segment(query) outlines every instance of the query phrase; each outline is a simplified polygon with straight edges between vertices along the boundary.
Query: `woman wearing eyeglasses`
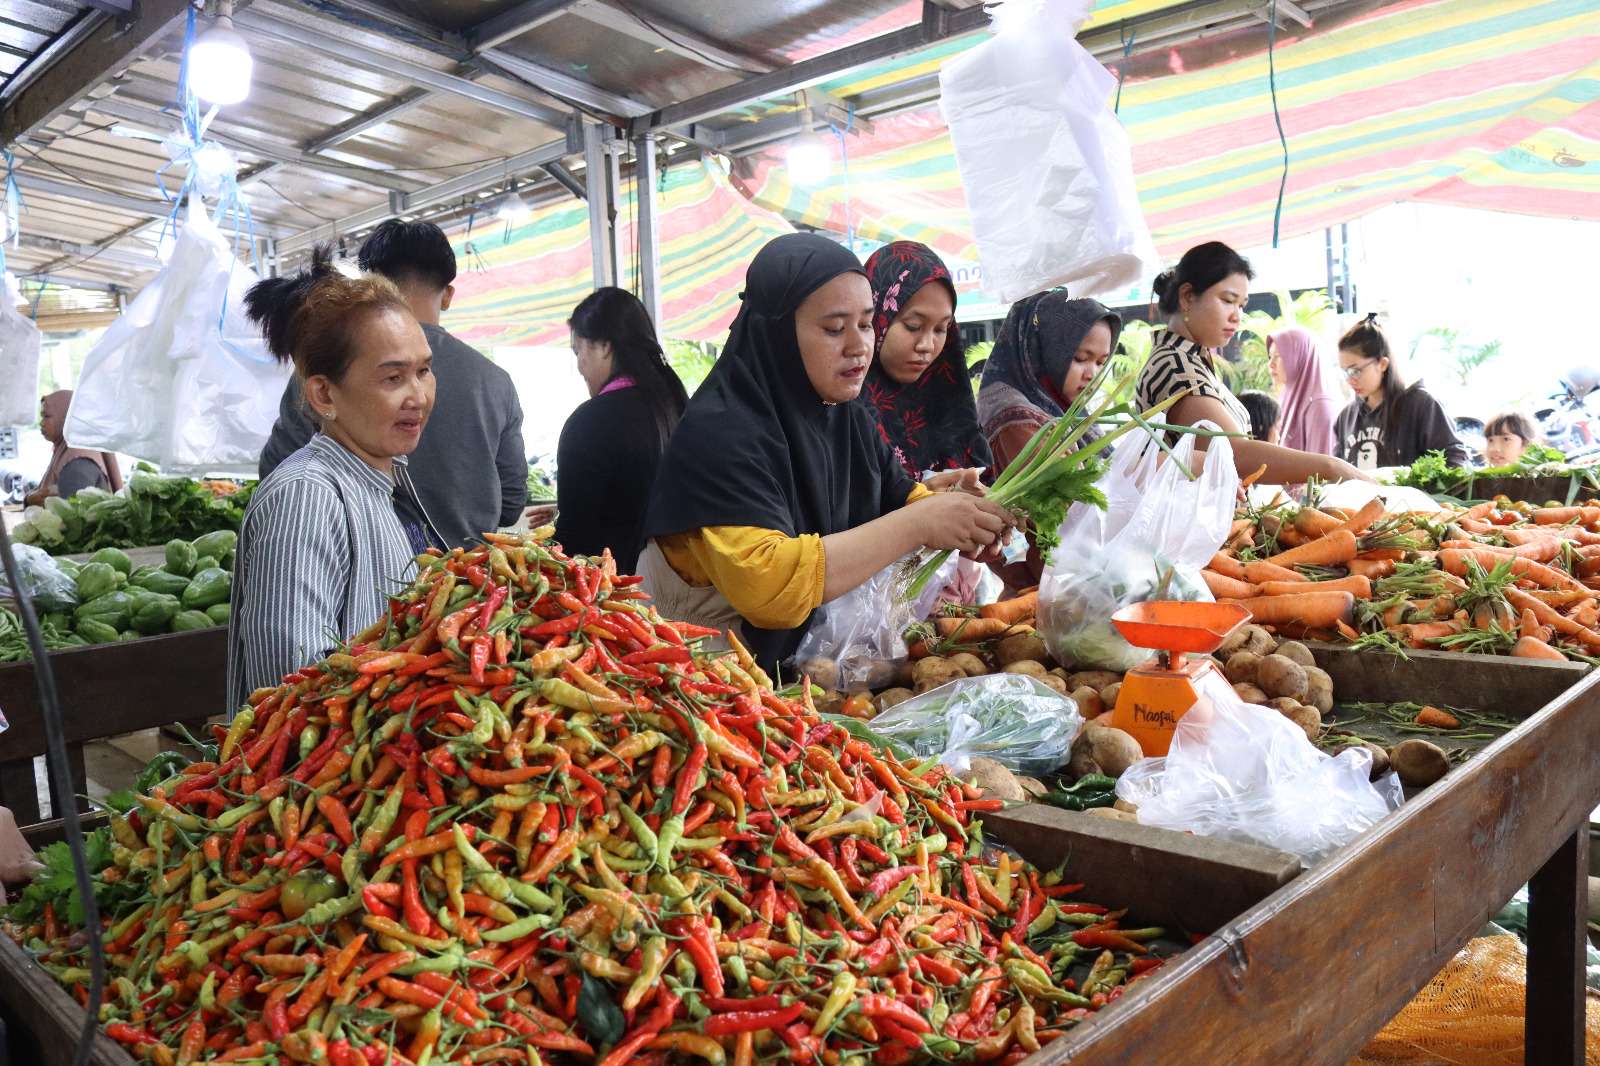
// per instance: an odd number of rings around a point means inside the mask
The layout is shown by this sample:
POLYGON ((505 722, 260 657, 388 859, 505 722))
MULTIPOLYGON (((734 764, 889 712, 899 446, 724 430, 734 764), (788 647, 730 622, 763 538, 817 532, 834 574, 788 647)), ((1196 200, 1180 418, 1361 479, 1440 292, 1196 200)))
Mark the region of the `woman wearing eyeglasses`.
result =
MULTIPOLYGON (((1314 477, 1322 481, 1371 480, 1354 467, 1336 456, 1308 453, 1250 438, 1252 423, 1249 413, 1218 375, 1215 364, 1221 350, 1239 329, 1253 271, 1247 260, 1222 242, 1210 242, 1190 249, 1173 269, 1162 273, 1153 284, 1161 311, 1168 316, 1166 325, 1152 333, 1152 351, 1138 379, 1136 397, 1141 408, 1150 408, 1174 396, 1182 397, 1163 414, 1166 422, 1190 427, 1205 421, 1229 434, 1239 434, 1230 441, 1237 469, 1243 477, 1265 466, 1264 483, 1285 485, 1304 484, 1314 477)), ((1206 438, 1196 442, 1203 451, 1206 438)))
POLYGON ((1335 440, 1339 456, 1361 470, 1408 465, 1426 453, 1442 450, 1452 467, 1469 466, 1466 452, 1441 404, 1418 383, 1405 385, 1374 313, 1347 331, 1339 343, 1339 363, 1356 398, 1340 414, 1335 425, 1335 440))

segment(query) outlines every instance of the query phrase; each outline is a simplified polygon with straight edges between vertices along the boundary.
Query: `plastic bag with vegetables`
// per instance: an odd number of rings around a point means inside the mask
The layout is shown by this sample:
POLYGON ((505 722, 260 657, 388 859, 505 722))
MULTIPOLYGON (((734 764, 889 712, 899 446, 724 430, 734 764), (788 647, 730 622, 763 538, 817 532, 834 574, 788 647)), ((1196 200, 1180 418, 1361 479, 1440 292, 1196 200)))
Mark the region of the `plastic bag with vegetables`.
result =
MULTIPOLYGON (((32 598, 36 611, 41 614, 71 610, 79 604, 80 598, 74 578, 65 572, 48 553, 39 548, 23 544, 14 545, 14 552, 19 571, 22 589, 32 598)), ((0 572, 0 598, 15 597, 4 575, 0 572)))
POLYGON ((1014 772, 1032 775, 1050 772, 1068 761, 1071 747, 1084 721, 1074 701, 1027 675, 1004 673, 956 680, 904 702, 873 718, 870 730, 923 758, 935 757, 959 774, 966 774, 972 757, 987 756, 1014 772))
POLYGON ((913 623, 926 618, 936 605, 939 595, 962 561, 952 555, 915 598, 906 591, 924 556, 913 553, 881 570, 862 585, 818 609, 795 655, 796 668, 827 690, 843 692, 864 688, 879 689, 892 685, 909 655, 903 633, 913 623))
POLYGON ((1042 577, 1039 596, 1039 629, 1051 653, 1060 663, 1086 668, 1126 671, 1150 657, 1150 652, 1130 646, 1114 628, 1110 616, 1121 607, 1154 599, 1204 601, 1213 599, 1199 573, 1228 536, 1239 484, 1227 438, 1212 437, 1199 475, 1191 480, 1185 472, 1193 467, 1195 436, 1183 435, 1169 459, 1147 432, 1135 431, 1120 441, 1100 486, 1108 501, 1105 511, 1083 506, 1073 507, 1060 529, 1060 543, 1042 577))

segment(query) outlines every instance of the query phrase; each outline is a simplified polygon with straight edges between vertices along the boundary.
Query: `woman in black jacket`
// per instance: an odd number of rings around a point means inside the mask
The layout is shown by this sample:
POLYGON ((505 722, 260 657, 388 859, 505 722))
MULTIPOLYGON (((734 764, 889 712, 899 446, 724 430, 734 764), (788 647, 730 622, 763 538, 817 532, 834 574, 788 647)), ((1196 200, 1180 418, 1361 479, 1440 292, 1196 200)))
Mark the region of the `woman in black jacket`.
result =
POLYGON ((1339 364, 1356 398, 1338 415, 1333 433, 1338 456, 1364 472, 1383 467, 1407 466, 1427 452, 1442 451, 1452 467, 1468 466, 1467 454, 1441 404, 1417 382, 1407 386, 1400 375, 1386 338, 1373 313, 1346 332, 1339 342, 1339 364))
POLYGON ((617 287, 601 287, 578 304, 568 322, 573 350, 591 398, 577 408, 565 423, 558 444, 558 511, 555 537, 570 554, 598 555, 609 546, 621 573, 633 573, 642 543, 642 521, 663 451, 687 404, 686 389, 668 364, 645 307, 634 295, 617 287))

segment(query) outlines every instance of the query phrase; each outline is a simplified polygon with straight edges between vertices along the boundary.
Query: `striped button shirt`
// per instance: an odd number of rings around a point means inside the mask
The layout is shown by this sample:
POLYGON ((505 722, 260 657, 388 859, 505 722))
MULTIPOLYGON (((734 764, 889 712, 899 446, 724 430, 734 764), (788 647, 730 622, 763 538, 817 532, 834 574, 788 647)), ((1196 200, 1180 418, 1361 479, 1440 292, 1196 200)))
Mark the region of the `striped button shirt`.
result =
MULTIPOLYGON (((230 712, 237 710, 255 688, 278 684, 284 676, 321 659, 338 644, 382 617, 388 597, 415 574, 414 546, 395 510, 396 480, 373 468, 331 438, 319 433, 282 463, 258 487, 246 509, 236 547, 227 686, 230 712)), ((394 459, 397 476, 408 486, 403 458, 394 459)))
POLYGON ((1250 433, 1251 421, 1246 410, 1218 375, 1214 367, 1212 353, 1195 342, 1184 338, 1164 327, 1152 331, 1152 351, 1137 381, 1136 398, 1141 409, 1148 409, 1179 393, 1216 399, 1228 410, 1241 432, 1250 433))

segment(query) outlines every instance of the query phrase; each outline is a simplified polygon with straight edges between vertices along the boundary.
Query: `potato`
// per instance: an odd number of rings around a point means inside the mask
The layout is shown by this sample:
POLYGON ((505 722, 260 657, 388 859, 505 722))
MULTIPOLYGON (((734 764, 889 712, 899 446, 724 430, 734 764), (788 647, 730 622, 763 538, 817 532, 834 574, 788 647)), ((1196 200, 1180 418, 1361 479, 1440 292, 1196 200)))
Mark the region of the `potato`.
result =
POLYGON ((1036 799, 1049 791, 1049 787, 1043 782, 1036 778, 1018 775, 1017 779, 1023 790, 1027 795, 1029 799, 1036 799))
MULTIPOLYGON (((938 656, 930 656, 915 663, 913 667, 913 679, 917 686, 921 686, 928 682, 934 682, 927 687, 936 687, 940 684, 965 676, 958 667, 949 660, 938 656)), ((917 692, 926 691, 927 688, 918 687, 917 692)))
POLYGON ((878 695, 875 702, 877 709, 881 713, 913 697, 914 693, 909 688, 901 687, 894 687, 886 690, 878 695))
POLYGON ((919 696, 935 689, 946 683, 954 678, 948 678, 931 677, 916 682, 913 686, 913 694, 919 696))
POLYGON ((1267 705, 1277 710, 1282 714, 1288 716, 1291 711, 1301 706, 1299 701, 1286 697, 1279 697, 1277 698, 1271 698, 1267 701, 1267 705))
POLYGON ((1261 659, 1256 672, 1256 684, 1270 697, 1286 697, 1301 701, 1306 697, 1308 684, 1305 669, 1298 663, 1279 655, 1270 655, 1261 659))
POLYGON ((1259 625, 1250 624, 1241 627, 1228 637, 1219 648, 1217 654, 1225 658, 1239 651, 1248 651, 1261 656, 1271 653, 1277 642, 1273 635, 1259 625))
POLYGON ((1030 660, 1042 663, 1048 653, 1043 640, 1037 633, 1019 633, 1004 638, 995 645, 994 656, 997 665, 1004 667, 1015 662, 1030 660))
POLYGON ((1257 684, 1257 673, 1262 657, 1250 651, 1237 651, 1229 657, 1223 667, 1224 676, 1233 684, 1257 684))
POLYGON ((797 665, 802 675, 809 677, 812 683, 826 690, 836 690, 839 685, 839 672, 837 663, 832 660, 820 658, 812 658, 801 661, 797 665))
POLYGON ((1112 807, 1104 807, 1102 808, 1091 808, 1085 813, 1106 819, 1131 822, 1136 822, 1137 818, 1135 814, 1112 807))
POLYGON ((1069 695, 1066 681, 1054 674, 1050 674, 1037 680, 1039 680, 1048 687, 1064 696, 1069 695))
POLYGON ((1332 711, 1334 704, 1333 684, 1329 675, 1321 669, 1314 666, 1305 669, 1307 680, 1307 690, 1302 702, 1314 707, 1321 713, 1325 715, 1332 711))
POLYGON ((1086 720, 1096 718, 1107 710, 1098 692, 1087 686, 1081 686, 1069 694, 1086 720))
POLYGON ((1254 684, 1240 683, 1233 686, 1236 695, 1244 702, 1252 704, 1265 705, 1268 698, 1264 692, 1254 684))
POLYGON ((1100 697, 1103 705, 1108 708, 1114 708, 1118 701, 1122 687, 1122 682, 1118 682, 1107 686, 1100 690, 1100 697))
POLYGON ((1118 798, 1113 802, 1113 808, 1117 810, 1126 812, 1130 814, 1136 814, 1138 807, 1131 802, 1118 798))
POLYGON ((986 675, 991 671, 983 660, 976 655, 968 652, 961 652, 949 657, 947 661, 954 666, 960 668, 965 675, 971 677, 986 675))
POLYGON ((1125 678, 1123 674, 1111 671, 1097 670, 1074 672, 1068 678, 1069 690, 1075 690, 1080 687, 1086 686, 1099 691, 1112 684, 1121 682, 1125 678))
POLYGON ((1304 730, 1309 740, 1314 743, 1320 735, 1322 722, 1321 716, 1315 708, 1297 704, 1290 710, 1283 713, 1286 717, 1304 730))
POLYGON ((1448 758, 1441 748, 1425 740, 1414 738, 1397 743, 1388 753, 1393 769, 1398 773, 1403 784, 1417 788, 1425 787, 1441 779, 1449 770, 1448 758))
POLYGON ((1033 677, 1037 679, 1042 679, 1049 676, 1048 672, 1042 663, 1033 659, 1023 659, 1006 664, 1002 669, 1003 673, 1020 674, 1033 677))
POLYGON ((1144 757, 1142 750, 1132 736, 1121 730, 1089 722, 1080 733, 1073 745, 1069 769, 1076 778, 1086 773, 1100 773, 1113 777, 1119 776, 1130 766, 1144 757))
POLYGON ((965 779, 973 782, 987 795, 1009 802, 1025 802, 1027 795, 1017 778, 1011 771, 995 760, 984 757, 975 757, 971 759, 968 773, 963 775, 965 779))
POLYGON ((1051 675, 1060 678, 1063 682, 1068 684, 1069 691, 1073 686, 1071 683, 1072 673, 1064 668, 1058 666, 1053 668, 1049 671, 1051 675))
POLYGON ((844 693, 829 690, 824 692, 822 696, 814 700, 815 707, 821 713, 840 713, 846 698, 844 693))
POLYGON ((1289 659, 1307 668, 1313 668, 1317 665, 1315 659, 1309 648, 1297 641, 1285 641, 1279 645, 1274 653, 1289 659))
POLYGON ((1379 745, 1364 740, 1359 746, 1366 749, 1372 755, 1372 769, 1368 779, 1375 781, 1391 769, 1391 764, 1388 751, 1379 745))

